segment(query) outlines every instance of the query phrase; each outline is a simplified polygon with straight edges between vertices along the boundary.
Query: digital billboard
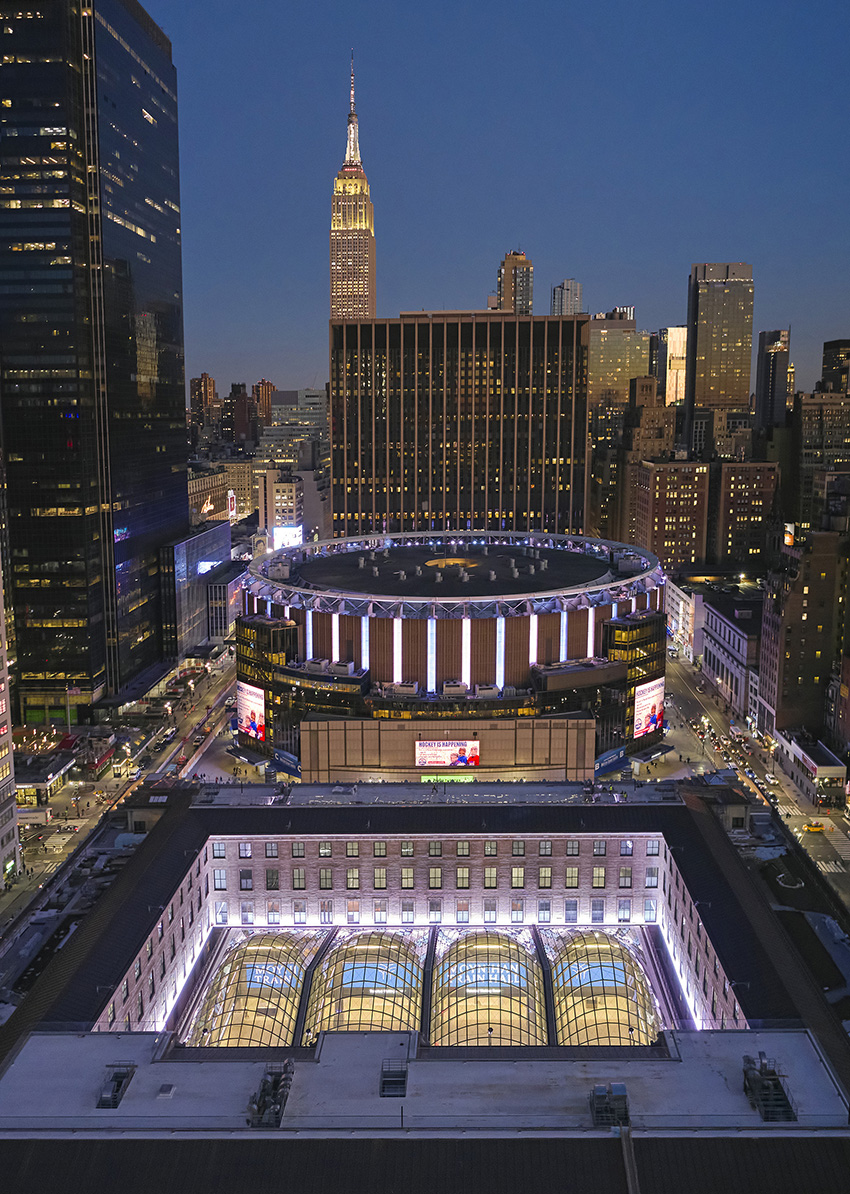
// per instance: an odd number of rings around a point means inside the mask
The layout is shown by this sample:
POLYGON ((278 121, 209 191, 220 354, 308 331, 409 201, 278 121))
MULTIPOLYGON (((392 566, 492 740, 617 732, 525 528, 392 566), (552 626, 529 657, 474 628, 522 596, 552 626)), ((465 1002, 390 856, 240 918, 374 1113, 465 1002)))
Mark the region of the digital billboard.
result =
POLYGON ((276 527, 272 530, 274 550, 301 545, 303 541, 303 529, 300 525, 295 527, 276 527))
POLYGON ((654 731, 663 729, 665 680, 661 678, 637 686, 635 693, 635 709, 633 738, 637 739, 654 731))
POLYGON ((416 742, 416 767, 475 767, 480 765, 480 745, 478 740, 452 741, 429 741, 421 740, 416 742))
POLYGON ((264 695, 263 690, 243 682, 237 682, 237 715, 239 731, 261 741, 265 741, 264 706, 264 695))

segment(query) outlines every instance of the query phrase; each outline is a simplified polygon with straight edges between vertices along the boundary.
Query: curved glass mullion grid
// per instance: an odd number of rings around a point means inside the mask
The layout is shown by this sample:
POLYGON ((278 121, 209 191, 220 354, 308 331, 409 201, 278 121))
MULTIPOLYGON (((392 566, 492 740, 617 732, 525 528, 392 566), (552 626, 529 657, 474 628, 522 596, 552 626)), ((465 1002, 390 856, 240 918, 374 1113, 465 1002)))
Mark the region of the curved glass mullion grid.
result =
POLYGON ((293 1042, 294 1028, 306 970, 320 943, 322 933, 254 934, 230 951, 216 973, 206 993, 186 1043, 197 1046, 290 1046, 293 1042))
MULTIPOLYGON (((435 1045, 547 1045, 546 1019, 542 976, 535 952, 516 936, 503 931, 479 930, 460 935, 442 954, 434 968, 430 1042, 435 1045)), ((440 932, 441 945, 448 940, 448 934, 440 932)))
MULTIPOLYGON (((622 941, 605 932, 578 932, 561 937, 562 943, 552 961, 552 978, 557 1039, 560 1045, 646 1045, 652 1043, 660 1027, 650 986, 640 964, 622 941)), ((547 937, 547 948, 557 939, 551 932, 547 937)))
POLYGON ((423 961, 427 945, 427 933, 417 929, 403 934, 396 930, 353 933, 340 936, 319 964, 313 976, 306 1014, 303 1043, 309 1043, 321 1031, 418 1031, 421 1015, 423 980, 423 961))

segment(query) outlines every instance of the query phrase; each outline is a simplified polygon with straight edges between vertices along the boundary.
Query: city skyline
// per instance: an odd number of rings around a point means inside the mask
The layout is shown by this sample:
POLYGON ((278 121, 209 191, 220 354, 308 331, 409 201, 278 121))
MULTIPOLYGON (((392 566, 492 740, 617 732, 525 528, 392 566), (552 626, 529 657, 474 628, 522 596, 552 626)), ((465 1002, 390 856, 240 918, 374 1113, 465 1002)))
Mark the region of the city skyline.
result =
POLYGON ((828 5, 802 32, 761 2, 734 14, 734 44, 722 14, 686 13, 675 29, 625 6, 580 14, 566 32, 497 3, 481 28, 474 13, 437 4, 424 16, 402 15, 380 5, 353 14, 339 5, 292 14, 284 29, 248 4, 237 26, 204 19, 192 3, 179 11, 157 0, 150 11, 173 39, 181 84, 181 136, 185 254, 187 378, 206 371, 224 381, 265 376, 287 388, 325 383, 327 370, 327 193, 340 164, 340 123, 346 115, 350 48, 356 48, 362 149, 380 219, 377 248, 380 317, 393 318, 402 310, 482 308, 493 285, 493 266, 511 246, 522 248, 535 263, 541 316, 554 284, 571 275, 582 279, 589 311, 635 303, 639 328, 650 330, 686 322, 688 274, 693 261, 752 261, 756 284, 755 331, 791 325, 798 387, 809 390, 818 378, 822 343, 848 334, 841 301, 841 265, 847 240, 835 200, 849 167, 833 153, 838 118, 812 89, 793 96, 784 79, 839 66, 828 5), (487 78, 504 45, 513 45, 525 82, 519 94, 493 95, 487 78), (692 91, 693 52, 706 61, 724 61, 729 87, 715 89, 711 106, 692 91), (238 93, 219 87, 208 64, 222 57, 225 27, 232 59, 252 62, 238 93), (781 131, 786 168, 778 188, 772 138, 762 136, 767 121, 781 131), (566 127, 550 97, 570 77, 571 117, 566 127), (605 90, 597 70, 605 61, 605 90))

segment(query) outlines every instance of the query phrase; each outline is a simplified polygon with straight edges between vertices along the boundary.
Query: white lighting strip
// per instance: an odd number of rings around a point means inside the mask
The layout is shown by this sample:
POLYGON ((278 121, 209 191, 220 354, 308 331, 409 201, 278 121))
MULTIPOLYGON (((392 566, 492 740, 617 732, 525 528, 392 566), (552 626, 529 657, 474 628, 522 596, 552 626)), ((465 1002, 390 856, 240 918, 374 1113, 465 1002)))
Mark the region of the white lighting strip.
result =
POLYGON ((678 963, 674 957, 670 941, 667 932, 674 931, 675 926, 671 929, 669 925, 669 918, 665 915, 661 935, 666 947, 670 963, 670 968, 675 975, 679 988, 691 1014, 697 1029, 703 1030, 705 1026, 703 1016, 693 998, 688 992, 687 987, 679 970, 678 963))
POLYGON ((272 602, 271 598, 266 598, 266 614, 270 619, 272 615, 272 602))
POLYGON ((361 668, 368 670, 370 667, 370 641, 369 620, 368 616, 361 616, 361 668))
POLYGON ((464 684, 470 687, 471 667, 471 619, 465 616, 462 620, 462 628, 461 679, 464 684))
POLYGON ((312 610, 305 610, 305 658, 309 660, 313 658, 313 617, 312 610))
POLYGON ((589 605, 587 612, 588 616, 587 629, 587 658, 595 658, 595 609, 589 605))
POLYGON ((495 672, 495 681, 496 685, 500 690, 504 688, 505 678, 505 621, 504 617, 497 617, 496 622, 496 649, 495 672))
POLYGON ((562 611, 560 615, 560 630, 559 661, 565 661, 568 657, 568 615, 567 611, 562 611))
POLYGON ((531 614, 529 617, 529 666, 533 666, 537 663, 538 643, 538 614, 531 614))
POLYGON ((430 693, 436 692, 436 619, 430 617, 427 621, 427 675, 426 679, 427 687, 427 691, 430 693))
POLYGON ((632 613, 636 612, 637 606, 637 599, 634 595, 631 599, 631 611, 632 613))
POLYGON ((402 638, 402 618, 393 618, 393 683, 402 683, 403 679, 402 638))
POLYGON ((339 614, 335 613, 332 616, 332 661, 336 662, 340 660, 339 641, 339 614))

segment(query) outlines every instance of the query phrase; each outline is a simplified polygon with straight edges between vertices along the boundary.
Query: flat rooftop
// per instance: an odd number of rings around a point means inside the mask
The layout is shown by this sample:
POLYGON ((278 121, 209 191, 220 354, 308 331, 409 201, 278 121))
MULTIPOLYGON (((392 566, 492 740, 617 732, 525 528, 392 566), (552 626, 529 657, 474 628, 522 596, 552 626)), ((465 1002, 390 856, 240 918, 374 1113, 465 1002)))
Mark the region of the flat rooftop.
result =
POLYGON ((290 1050, 173 1050, 167 1034, 105 1034, 36 1033, 28 1038, 0 1078, 0 1132, 52 1132, 236 1132, 254 1137, 265 1132, 246 1131, 246 1106, 261 1083, 268 1064, 292 1056, 295 1072, 280 1128, 265 1129, 275 1135, 328 1136, 353 1133, 377 1137, 398 1129, 402 1100, 379 1096, 379 1076, 385 1058, 406 1062, 408 1075, 403 1107, 407 1136, 480 1131, 492 1137, 534 1130, 562 1136, 593 1131, 587 1099, 593 1086, 625 1083, 633 1131, 653 1132, 709 1130, 721 1133, 783 1135, 789 1130, 847 1129, 848 1107, 834 1079, 807 1030, 667 1032, 670 1056, 647 1057, 643 1050, 588 1048, 578 1057, 547 1057, 546 1049, 517 1051, 479 1050, 419 1049, 416 1034, 405 1032, 324 1033, 310 1059, 290 1050), (776 1063, 799 1116, 794 1125, 765 1122, 743 1092, 743 1057, 763 1054, 776 1063), (131 1062, 136 1068, 118 1107, 98 1110, 96 1103, 110 1065, 131 1062))
POLYGON ((372 593, 381 596, 455 598, 512 596, 527 593, 541 593, 609 582, 620 585, 629 578, 614 576, 606 559, 576 551, 536 547, 534 557, 521 546, 502 544, 474 545, 468 542, 458 544, 455 555, 442 546, 433 549, 427 545, 397 546, 374 552, 374 560, 368 551, 339 551, 324 555, 312 555, 292 567, 290 583, 322 590, 339 591, 361 595, 372 593))

